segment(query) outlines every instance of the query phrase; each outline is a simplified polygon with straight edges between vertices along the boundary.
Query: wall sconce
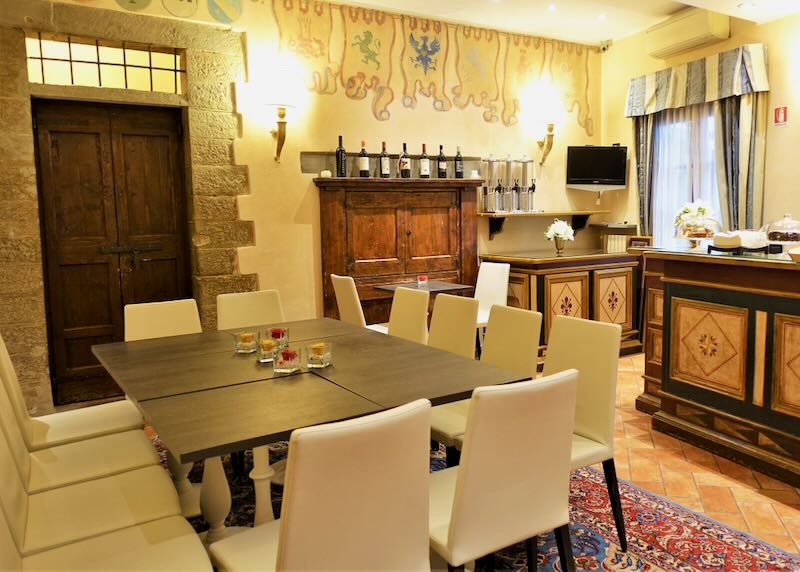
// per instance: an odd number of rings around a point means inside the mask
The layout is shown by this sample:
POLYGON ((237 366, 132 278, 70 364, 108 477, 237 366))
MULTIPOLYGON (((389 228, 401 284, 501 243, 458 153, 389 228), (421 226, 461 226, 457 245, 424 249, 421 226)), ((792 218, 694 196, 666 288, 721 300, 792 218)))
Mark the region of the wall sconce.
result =
POLYGON ((553 146, 554 134, 554 123, 547 123, 547 132, 543 139, 536 141, 541 151, 541 158, 539 164, 541 166, 543 166, 553 146))
POLYGON ((277 127, 271 130, 271 134, 276 140, 276 152, 274 158, 275 162, 280 162, 280 157, 285 142, 286 134, 286 105, 277 105, 277 127))

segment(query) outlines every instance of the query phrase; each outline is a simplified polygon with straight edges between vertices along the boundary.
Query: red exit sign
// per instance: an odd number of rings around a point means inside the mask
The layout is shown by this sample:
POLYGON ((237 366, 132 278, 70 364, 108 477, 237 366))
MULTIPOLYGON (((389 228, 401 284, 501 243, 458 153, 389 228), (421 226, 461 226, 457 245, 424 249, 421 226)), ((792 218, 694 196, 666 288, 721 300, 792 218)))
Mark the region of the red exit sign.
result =
POLYGON ((783 106, 781 107, 776 107, 774 110, 774 115, 773 124, 776 126, 786 126, 788 123, 788 106, 783 106))

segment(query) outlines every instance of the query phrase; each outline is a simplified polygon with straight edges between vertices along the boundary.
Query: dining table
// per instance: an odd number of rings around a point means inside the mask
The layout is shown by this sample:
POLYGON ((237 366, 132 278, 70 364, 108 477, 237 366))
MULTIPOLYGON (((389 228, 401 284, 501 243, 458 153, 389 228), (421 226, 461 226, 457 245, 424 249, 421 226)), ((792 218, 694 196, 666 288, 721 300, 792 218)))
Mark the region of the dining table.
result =
MULTIPOLYGON (((253 479, 256 494, 255 525, 274 519, 269 489, 274 470, 269 464, 268 445, 288 438, 294 429, 353 418, 381 411, 424 397, 437 405, 468 398, 475 387, 523 381, 526 377, 444 351, 329 318, 320 318, 145 340, 102 344, 91 347, 95 356, 138 409, 168 450, 168 463, 183 504, 198 495, 199 509, 210 527, 204 541, 211 543, 237 531, 224 525, 232 506, 230 489, 222 463, 222 456, 246 449, 253 449, 253 479), (254 354, 235 353, 236 334, 242 331, 265 332, 273 327, 289 328, 289 347, 300 349, 324 340, 332 345, 332 365, 319 369, 302 368, 291 374, 275 373, 272 363, 260 364, 254 354), (193 462, 204 460, 202 483, 198 490, 186 478, 193 462)), ((187 504, 184 513, 193 511, 187 504)))

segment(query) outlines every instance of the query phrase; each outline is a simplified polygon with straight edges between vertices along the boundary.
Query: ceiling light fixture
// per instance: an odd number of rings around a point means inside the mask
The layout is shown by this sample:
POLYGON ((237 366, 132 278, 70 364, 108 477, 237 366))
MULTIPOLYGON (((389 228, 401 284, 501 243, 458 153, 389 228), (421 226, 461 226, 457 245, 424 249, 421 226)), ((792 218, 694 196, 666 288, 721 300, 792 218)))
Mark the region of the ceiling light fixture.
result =
POLYGON ((756 7, 756 2, 753 0, 746 0, 740 3, 736 6, 740 9, 751 9, 756 7))
POLYGON ((601 22, 602 22, 606 21, 607 17, 608 16, 604 13, 602 13, 597 16, 597 20, 601 22))
POLYGON ((556 12, 557 8, 556 5, 551 3, 550 5, 549 3, 548 10, 551 12, 556 12))

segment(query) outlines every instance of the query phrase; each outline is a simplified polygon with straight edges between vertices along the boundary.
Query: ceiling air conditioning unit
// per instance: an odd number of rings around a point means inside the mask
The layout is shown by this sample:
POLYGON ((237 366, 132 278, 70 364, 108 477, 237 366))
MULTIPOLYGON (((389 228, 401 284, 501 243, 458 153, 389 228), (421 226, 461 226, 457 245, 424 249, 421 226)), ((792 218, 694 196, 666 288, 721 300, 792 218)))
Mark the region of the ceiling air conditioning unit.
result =
POLYGON ((665 21, 650 28, 645 32, 647 52, 650 56, 663 59, 682 52, 724 40, 730 38, 730 16, 696 8, 690 8, 674 15, 665 21))

